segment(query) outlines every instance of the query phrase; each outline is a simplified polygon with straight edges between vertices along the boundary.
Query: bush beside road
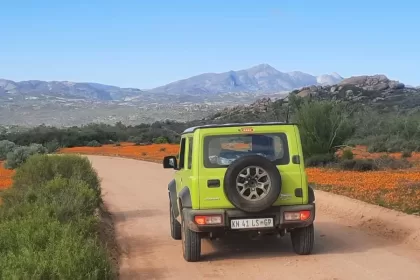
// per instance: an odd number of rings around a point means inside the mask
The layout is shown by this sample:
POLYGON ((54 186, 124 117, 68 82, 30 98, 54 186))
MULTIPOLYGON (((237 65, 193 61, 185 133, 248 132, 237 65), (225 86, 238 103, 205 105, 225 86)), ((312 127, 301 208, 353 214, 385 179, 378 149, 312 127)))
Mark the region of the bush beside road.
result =
POLYGON ((115 272, 108 249, 99 237, 100 217, 96 214, 101 205, 101 193, 99 180, 88 159, 73 155, 33 155, 27 159, 25 163, 16 170, 11 187, 0 193, 2 204, 0 208, 0 279, 115 279, 115 272))

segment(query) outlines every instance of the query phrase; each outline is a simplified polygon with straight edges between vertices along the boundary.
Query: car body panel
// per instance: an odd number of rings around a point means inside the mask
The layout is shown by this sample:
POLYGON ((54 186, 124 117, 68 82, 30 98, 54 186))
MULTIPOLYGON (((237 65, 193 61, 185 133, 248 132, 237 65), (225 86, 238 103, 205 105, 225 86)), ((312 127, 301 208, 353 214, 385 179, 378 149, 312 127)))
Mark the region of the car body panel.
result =
MULTIPOLYGON (((285 133, 289 151, 288 155, 290 160, 288 164, 276 165, 279 171, 282 179, 282 189, 279 197, 273 206, 290 205, 300 205, 308 203, 308 184, 304 167, 304 162, 299 131, 296 125, 288 124, 278 124, 276 125, 263 123, 258 125, 251 124, 251 125, 242 124, 199 128, 192 128, 182 135, 180 149, 178 156, 178 163, 184 155, 184 163, 179 169, 175 171, 176 191, 177 196, 179 213, 181 212, 179 203, 182 197, 180 195, 184 188, 188 188, 191 202, 191 208, 196 210, 215 209, 233 209, 235 208, 225 195, 223 184, 226 167, 216 168, 207 168, 204 163, 204 153, 203 149, 205 137, 215 135, 241 135, 248 134, 253 135, 262 133, 266 134, 281 133, 285 133), (293 159, 297 155, 299 159, 296 163, 293 159), (300 193, 294 190, 301 189, 300 193)), ((185 197, 185 190, 183 194, 185 197)))

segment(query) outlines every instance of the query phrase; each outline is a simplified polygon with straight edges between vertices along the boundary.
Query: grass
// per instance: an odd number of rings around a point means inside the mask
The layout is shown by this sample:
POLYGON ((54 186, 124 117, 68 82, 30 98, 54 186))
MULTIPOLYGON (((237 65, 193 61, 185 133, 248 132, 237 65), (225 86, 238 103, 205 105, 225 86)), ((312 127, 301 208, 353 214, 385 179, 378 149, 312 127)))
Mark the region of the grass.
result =
POLYGON ((14 173, 12 187, 5 190, 0 194, 3 202, 0 208, 0 279, 116 279, 115 274, 108 250, 99 238, 100 219, 96 214, 96 209, 101 205, 101 195, 98 177, 87 159, 74 155, 33 155, 14 173))

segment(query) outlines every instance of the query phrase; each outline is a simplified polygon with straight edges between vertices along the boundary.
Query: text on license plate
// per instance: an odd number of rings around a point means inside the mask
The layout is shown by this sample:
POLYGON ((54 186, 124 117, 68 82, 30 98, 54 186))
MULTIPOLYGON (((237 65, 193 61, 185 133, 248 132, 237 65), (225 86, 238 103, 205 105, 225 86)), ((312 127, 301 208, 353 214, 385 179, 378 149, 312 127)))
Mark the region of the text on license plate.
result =
POLYGON ((262 228, 273 227, 273 218, 258 218, 254 219, 237 219, 231 220, 231 228, 233 229, 237 229, 256 228, 262 228))

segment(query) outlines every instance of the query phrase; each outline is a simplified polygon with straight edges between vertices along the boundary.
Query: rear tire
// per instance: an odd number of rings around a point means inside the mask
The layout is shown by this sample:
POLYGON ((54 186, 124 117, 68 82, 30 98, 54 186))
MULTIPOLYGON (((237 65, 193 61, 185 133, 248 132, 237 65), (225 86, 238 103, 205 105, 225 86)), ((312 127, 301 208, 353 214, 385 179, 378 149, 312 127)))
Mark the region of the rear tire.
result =
POLYGON ((173 214, 172 204, 170 201, 169 213, 170 211, 170 221, 171 237, 175 240, 181 240, 181 225, 175 218, 173 214))
POLYGON ((297 228, 292 231, 291 232, 291 238, 293 249, 296 254, 303 255, 308 255, 312 253, 314 242, 314 226, 312 223, 311 225, 301 228, 297 228))
POLYGON ((201 254, 201 238, 199 234, 189 229, 185 223, 184 219, 182 217, 181 229, 182 227, 181 233, 182 231, 182 243, 183 255, 184 259, 188 262, 196 262, 200 260, 201 254))

